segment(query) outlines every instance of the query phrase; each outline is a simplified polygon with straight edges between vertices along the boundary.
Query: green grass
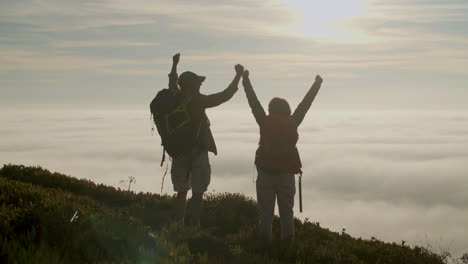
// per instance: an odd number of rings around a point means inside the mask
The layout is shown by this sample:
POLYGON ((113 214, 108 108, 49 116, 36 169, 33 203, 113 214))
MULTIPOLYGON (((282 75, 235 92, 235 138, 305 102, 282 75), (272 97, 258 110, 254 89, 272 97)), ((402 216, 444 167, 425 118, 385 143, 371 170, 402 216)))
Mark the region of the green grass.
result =
MULTIPOLYGON (((289 242, 276 241, 267 242, 256 236, 257 210, 255 201, 240 194, 223 193, 206 195, 201 229, 192 228, 170 223, 170 219, 174 201, 173 197, 146 193, 133 193, 48 171, 39 167, 29 167, 6 164, 0 171, 0 263, 375 263, 384 264, 419 263, 423 264, 444 263, 444 257, 420 247, 410 247, 374 240, 356 239, 345 233, 336 233, 320 227, 317 223, 296 221, 296 239, 289 242), (76 210, 79 216, 75 221, 69 222, 76 210)), ((278 237, 279 222, 275 217, 274 231, 278 237)))

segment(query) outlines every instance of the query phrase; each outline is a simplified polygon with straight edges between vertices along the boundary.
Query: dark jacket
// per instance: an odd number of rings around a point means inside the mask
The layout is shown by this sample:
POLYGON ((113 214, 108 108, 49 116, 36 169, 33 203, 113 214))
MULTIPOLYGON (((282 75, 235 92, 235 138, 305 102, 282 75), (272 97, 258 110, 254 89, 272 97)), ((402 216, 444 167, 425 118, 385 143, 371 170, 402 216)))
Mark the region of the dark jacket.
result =
POLYGON ((257 123, 260 127, 261 138, 259 143, 259 147, 256 153, 255 164, 260 167, 267 170, 285 170, 291 173, 301 173, 301 169, 302 165, 296 145, 298 139, 294 140, 294 133, 291 137, 291 151, 288 151, 287 156, 283 156, 282 165, 274 164, 275 159, 271 157, 272 154, 264 150, 269 147, 264 145, 269 144, 264 142, 267 134, 272 134, 272 132, 266 130, 274 129, 281 126, 279 123, 287 124, 291 126, 290 131, 292 133, 297 132, 297 129, 302 122, 312 103, 321 85, 315 83, 308 92, 291 116, 286 116, 283 120, 276 117, 267 116, 254 91, 249 79, 244 79, 243 82, 244 89, 250 106, 257 123), (276 124, 272 125, 272 120, 276 124))
MULTIPOLYGON (((195 124, 201 123, 200 132, 198 139, 198 146, 200 149, 208 151, 217 154, 217 149, 215 141, 210 128, 210 123, 205 110, 209 108, 215 107, 231 99, 233 95, 237 92, 238 88, 236 85, 231 85, 227 88, 221 92, 208 95, 198 93, 192 96, 188 105, 190 115, 193 122, 195 124)), ((177 73, 170 72, 169 77, 169 89, 174 89, 179 90, 177 83, 178 77, 177 73)))
POLYGON ((297 123, 291 116, 283 115, 267 115, 260 128, 260 135, 259 146, 256 152, 256 157, 255 164, 259 167, 265 170, 284 172, 295 174, 301 173, 301 163, 296 145, 298 140, 297 123))

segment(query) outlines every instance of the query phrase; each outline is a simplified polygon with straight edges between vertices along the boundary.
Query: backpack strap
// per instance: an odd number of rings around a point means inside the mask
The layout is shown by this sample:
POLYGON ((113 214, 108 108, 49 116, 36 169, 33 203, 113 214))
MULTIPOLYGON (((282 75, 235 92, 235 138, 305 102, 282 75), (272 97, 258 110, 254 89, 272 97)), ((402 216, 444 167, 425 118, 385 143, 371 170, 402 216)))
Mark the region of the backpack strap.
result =
POLYGON ((202 122, 207 122, 207 125, 210 126, 210 122, 206 114, 205 112, 204 116, 199 124, 197 124, 196 132, 195 134, 197 141, 200 135, 202 124, 202 122))
MULTIPOLYGON (((190 97, 186 97, 184 101, 179 105, 175 111, 183 112, 187 112, 187 106, 190 102, 192 100, 193 96, 188 96, 190 97)), ((203 119, 202 117, 202 121, 198 124, 195 130, 195 136, 198 140, 200 133, 202 124, 201 122, 206 121, 209 127, 210 123, 210 122, 205 112, 203 119)), ((187 116, 190 118, 187 121, 179 125, 179 127, 184 125, 188 122, 191 122, 190 117, 191 116, 187 116)), ((169 128, 169 124, 165 127, 169 128)))
POLYGON ((299 183, 298 181, 299 189, 299 201, 300 213, 304 212, 303 211, 302 208, 302 173, 303 172, 299 173, 299 183))
POLYGON ((165 148, 163 145, 163 152, 161 161, 160 166, 162 167, 165 160, 165 156, 166 150, 165 152, 165 148))
POLYGON ((192 97, 191 95, 190 97, 186 97, 184 101, 177 106, 175 110, 174 110, 170 113, 166 116, 166 131, 168 135, 172 134, 174 129, 171 128, 169 124, 169 122, 168 115, 170 115, 174 113, 179 112, 185 113, 187 119, 183 122, 178 125, 175 129, 185 126, 186 124, 191 122, 191 119, 189 114, 188 116, 187 106, 190 101, 191 101, 192 97))

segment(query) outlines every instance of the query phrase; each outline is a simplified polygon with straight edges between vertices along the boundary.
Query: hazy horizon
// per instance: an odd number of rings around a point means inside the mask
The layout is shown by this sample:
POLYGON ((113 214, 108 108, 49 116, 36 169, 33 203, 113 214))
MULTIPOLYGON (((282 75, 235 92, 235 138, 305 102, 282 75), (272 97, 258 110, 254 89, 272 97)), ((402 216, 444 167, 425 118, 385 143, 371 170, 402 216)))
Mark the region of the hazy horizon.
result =
MULTIPOLYGON (((301 127, 298 147, 302 155, 304 175, 303 181, 304 213, 300 214, 295 207, 295 215, 301 219, 307 218, 335 231, 345 228, 350 235, 369 238, 373 236, 388 242, 405 240, 412 244, 422 245, 431 244, 437 252, 440 247, 458 254, 464 253, 468 245, 466 224, 468 220, 468 204, 466 171, 468 171, 468 112, 425 111, 383 111, 379 112, 345 111, 340 112, 316 110, 313 106, 301 127)), ((151 135, 152 122, 149 118, 149 110, 64 110, 49 110, 0 112, 0 121, 4 124, 0 129, 0 164, 8 163, 41 166, 50 170, 122 188, 127 187, 119 182, 132 176, 137 179, 131 190, 158 193, 166 166, 160 167, 161 154, 160 139, 157 134, 151 135)), ((219 156, 210 155, 213 173, 208 192, 239 192, 255 198, 255 168, 253 163, 254 153, 258 143, 258 128, 248 108, 232 109, 221 107, 208 112, 219 151, 219 156)), ((173 194, 171 180, 168 174, 164 186, 164 193, 173 194)))

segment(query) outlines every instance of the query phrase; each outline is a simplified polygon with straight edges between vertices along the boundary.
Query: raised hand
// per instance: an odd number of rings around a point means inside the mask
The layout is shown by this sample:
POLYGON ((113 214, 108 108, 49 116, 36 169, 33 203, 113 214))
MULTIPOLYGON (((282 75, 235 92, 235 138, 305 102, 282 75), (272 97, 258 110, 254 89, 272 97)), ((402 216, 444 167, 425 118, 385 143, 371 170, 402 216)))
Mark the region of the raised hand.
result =
POLYGON ((173 58, 173 64, 178 64, 180 59, 180 53, 178 53, 174 55, 173 58))
POLYGON ((248 79, 249 77, 249 71, 247 70, 245 70, 242 75, 243 79, 248 79))
POLYGON ((235 70, 238 75, 242 75, 244 71, 244 67, 240 64, 236 64, 235 66, 235 70))
POLYGON ((320 75, 316 75, 315 82, 319 84, 322 84, 323 80, 320 75))

